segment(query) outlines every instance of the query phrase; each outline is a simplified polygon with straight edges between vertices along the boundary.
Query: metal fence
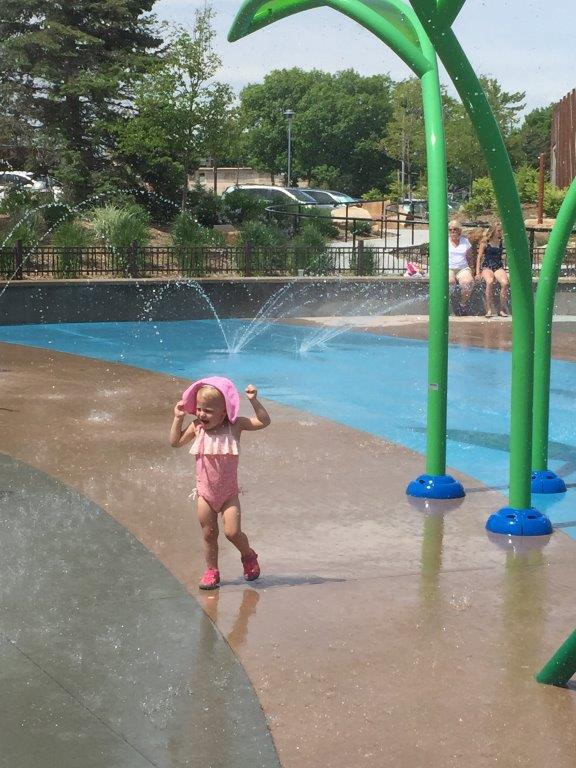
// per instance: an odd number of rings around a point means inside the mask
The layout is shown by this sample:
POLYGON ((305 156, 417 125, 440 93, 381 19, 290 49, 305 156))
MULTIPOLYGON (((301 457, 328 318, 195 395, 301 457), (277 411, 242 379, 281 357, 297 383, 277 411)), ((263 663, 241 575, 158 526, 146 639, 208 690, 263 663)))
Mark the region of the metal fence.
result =
POLYGON ((252 245, 225 247, 140 247, 134 244, 125 248, 37 246, 28 252, 19 244, 12 248, 0 248, 0 275, 5 278, 21 279, 27 277, 73 278, 106 276, 113 277, 143 277, 170 276, 201 277, 329 275, 403 275, 407 261, 412 260, 427 263, 427 246, 413 246, 404 248, 372 247, 360 240, 352 246, 306 249, 290 247, 257 247, 252 245))
MULTIPOLYGON (((307 275, 312 276, 402 276, 409 260, 428 268, 428 246, 390 247, 371 247, 368 241, 358 240, 352 246, 328 247, 313 250, 290 247, 257 247, 252 245, 224 247, 140 247, 136 245, 115 249, 98 246, 74 247, 38 246, 27 252, 22 245, 0 248, 0 277, 7 279, 37 278, 129 277, 136 278, 170 276, 194 277, 287 276, 307 275)), ((576 277, 576 247, 567 248, 559 275, 566 277, 576 277)), ((545 246, 532 246, 533 275, 539 274, 545 250, 545 246)))

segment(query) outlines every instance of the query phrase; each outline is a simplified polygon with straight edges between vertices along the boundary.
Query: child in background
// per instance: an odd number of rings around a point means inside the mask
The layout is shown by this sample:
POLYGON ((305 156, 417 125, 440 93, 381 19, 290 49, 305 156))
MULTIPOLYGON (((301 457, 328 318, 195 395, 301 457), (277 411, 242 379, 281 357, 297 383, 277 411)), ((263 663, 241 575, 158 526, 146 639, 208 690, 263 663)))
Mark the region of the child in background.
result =
POLYGON ((406 270, 404 274, 405 277, 426 277, 426 270, 425 266, 418 262, 412 261, 408 261, 406 264, 406 270))
POLYGON ((503 255, 502 228, 500 222, 496 222, 484 234, 479 246, 476 267, 476 279, 485 281, 486 312, 485 317, 490 319, 493 315, 493 290, 495 281, 500 284, 500 308, 499 315, 506 318, 509 313, 508 305, 509 285, 509 279, 503 263, 503 255))
POLYGON ((260 574, 257 554, 251 548, 246 534, 242 531, 237 472, 238 466, 240 433, 245 430, 252 431, 262 429, 270 424, 270 415, 258 400, 256 387, 247 385, 245 392, 256 414, 250 418, 239 416, 240 396, 234 384, 227 378, 215 376, 196 381, 183 393, 182 398, 175 406, 170 438, 171 447, 180 447, 193 441, 190 453, 196 456, 196 488, 194 494, 197 499, 198 516, 202 529, 206 562, 206 570, 199 584, 201 590, 217 589, 221 580, 218 565, 218 537, 219 533, 218 514, 222 515, 225 536, 240 551, 245 580, 256 580, 260 574), (186 413, 194 414, 196 418, 184 429, 183 423, 186 413))

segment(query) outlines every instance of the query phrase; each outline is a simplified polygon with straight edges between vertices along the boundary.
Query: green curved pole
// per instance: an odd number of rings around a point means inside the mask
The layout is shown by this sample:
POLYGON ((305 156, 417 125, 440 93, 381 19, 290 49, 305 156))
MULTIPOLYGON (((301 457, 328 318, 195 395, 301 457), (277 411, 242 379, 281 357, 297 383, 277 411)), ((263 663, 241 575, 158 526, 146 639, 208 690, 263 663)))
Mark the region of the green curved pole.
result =
POLYGON ((451 29, 446 25, 443 17, 430 7, 431 3, 424 0, 410 0, 456 88, 471 119, 490 172, 505 233, 514 303, 512 360, 510 466, 510 483, 509 502, 511 507, 518 509, 530 508, 531 451, 532 429, 534 322, 534 305, 532 289, 530 254, 519 197, 509 158, 499 129, 482 88, 465 54, 451 29))
POLYGON ((534 470, 547 470, 548 460, 550 379, 552 331, 554 300, 560 268, 571 232, 576 220, 576 179, 571 185, 560 209, 547 246, 536 293, 535 308, 534 389, 532 466, 534 470))
POLYGON ((576 672, 576 631, 574 631, 550 659, 535 677, 538 682, 558 686, 565 686, 576 672))
POLYGON ((426 472, 433 476, 445 476, 446 466, 447 391, 448 383, 448 272, 447 243, 448 214, 445 145, 443 129, 442 106, 435 55, 433 54, 434 68, 421 77, 423 98, 427 159, 429 179, 429 235, 430 241, 428 371, 426 472))
POLYGON ((430 272, 427 429, 426 472, 434 476, 444 475, 446 468, 446 434, 448 334, 447 195, 446 162, 441 94, 435 51, 412 8, 397 0, 381 0, 378 5, 368 2, 341 0, 329 0, 321 3, 316 0, 267 0, 247 0, 239 11, 228 36, 229 41, 236 40, 279 19, 301 11, 325 5, 345 14, 369 30, 392 49, 421 79, 423 102, 429 184, 430 226, 430 272))

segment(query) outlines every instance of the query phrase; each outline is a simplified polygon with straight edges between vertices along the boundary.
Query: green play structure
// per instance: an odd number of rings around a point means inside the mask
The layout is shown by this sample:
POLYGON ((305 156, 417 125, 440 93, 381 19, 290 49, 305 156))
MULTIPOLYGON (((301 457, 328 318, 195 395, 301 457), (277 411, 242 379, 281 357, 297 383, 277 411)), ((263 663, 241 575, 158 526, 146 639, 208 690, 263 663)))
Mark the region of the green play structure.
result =
MULTIPOLYGON (((494 187, 506 245, 514 304, 512 354, 509 505, 489 517, 486 526, 491 532, 513 535, 544 535, 552 531, 549 519, 531 506, 531 492, 552 493, 565 491, 565 484, 548 467, 548 439, 551 341, 555 291, 567 243, 576 219, 576 179, 572 184, 561 208, 546 251, 534 303, 531 260, 520 201, 509 157, 496 121, 478 79, 451 28, 466 0, 410 0, 410 4, 396 0, 245 0, 228 35, 232 42, 289 15, 324 6, 337 10, 364 26, 393 50, 420 79, 424 106, 430 214, 430 275, 426 474, 409 483, 407 494, 429 498, 456 498, 465 495, 461 485, 446 473, 446 434, 448 327, 447 208, 444 130, 436 54, 441 59, 470 117, 483 152, 494 187)), ((540 682, 564 686, 576 671, 576 630, 535 678, 540 682)))
POLYGON ((452 498, 465 495, 461 485, 446 473, 446 432, 448 325, 447 212, 444 137, 436 55, 441 59, 470 117, 486 160, 494 187, 504 231, 514 306, 512 352, 509 505, 490 516, 486 526, 492 532, 514 535, 545 535, 552 531, 549 519, 531 506, 531 491, 550 492, 556 490, 552 483, 545 487, 541 476, 556 477, 547 467, 549 366, 554 295, 563 253, 576 212, 576 189, 571 191, 564 205, 553 233, 544 264, 535 312, 531 261, 520 201, 510 161, 501 134, 482 87, 452 29, 452 25, 464 4, 464 0, 351 0, 246 0, 240 9, 229 33, 229 40, 234 41, 290 15, 322 6, 340 11, 369 30, 394 51, 421 80, 424 108, 430 204, 430 277, 427 436, 426 473, 408 484, 407 494, 429 498, 452 498), (532 454, 532 428, 537 437, 532 454), (535 386, 538 406, 533 408, 535 386), (535 342, 537 364, 535 377, 535 342), (535 333, 535 316, 539 326, 535 333))
POLYGON ((237 15, 229 35, 229 40, 233 41, 289 15, 324 5, 342 12, 369 30, 392 49, 420 79, 423 99, 428 177, 429 181, 430 261, 430 272, 427 433, 426 473, 411 483, 416 494, 437 498, 454 498, 464 496, 462 485, 446 474, 446 443, 448 316, 447 288, 448 280, 447 247, 447 192, 445 147, 440 86, 435 52, 417 17, 409 6, 397 0, 382 0, 378 3, 350 2, 343 0, 299 0, 288 2, 281 0, 247 0, 237 15))

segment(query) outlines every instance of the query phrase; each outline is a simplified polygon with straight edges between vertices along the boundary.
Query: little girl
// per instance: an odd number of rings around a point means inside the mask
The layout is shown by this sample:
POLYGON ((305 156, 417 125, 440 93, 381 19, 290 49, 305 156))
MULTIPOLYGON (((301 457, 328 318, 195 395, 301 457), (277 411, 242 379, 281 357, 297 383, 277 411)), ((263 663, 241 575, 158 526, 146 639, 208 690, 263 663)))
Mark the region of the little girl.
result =
POLYGON ((245 391, 256 414, 251 418, 238 416, 240 401, 239 393, 233 383, 227 378, 216 376, 196 381, 183 393, 182 398, 175 406, 170 438, 171 447, 180 447, 194 440, 190 451, 196 458, 196 484, 195 495, 197 499, 198 518, 202 528, 206 562, 206 570, 199 584, 200 589, 208 590, 218 588, 220 580, 218 565, 218 513, 222 514, 225 536, 240 551, 245 580, 256 580, 260 574, 257 554, 251 549, 246 535, 241 529, 241 510, 238 496, 239 490, 237 476, 240 434, 244 430, 252 431, 262 429, 269 425, 271 420, 267 411, 257 399, 257 389, 252 385, 248 385, 245 391), (197 417, 191 424, 183 429, 183 420, 187 412, 197 417))
POLYGON ((499 315, 506 318, 509 314, 508 305, 509 281, 507 273, 504 267, 503 256, 502 228, 500 222, 496 222, 485 233, 479 245, 476 268, 476 280, 482 278, 485 282, 486 310, 485 317, 490 319, 493 315, 493 290, 495 280, 500 284, 500 308, 499 315))

